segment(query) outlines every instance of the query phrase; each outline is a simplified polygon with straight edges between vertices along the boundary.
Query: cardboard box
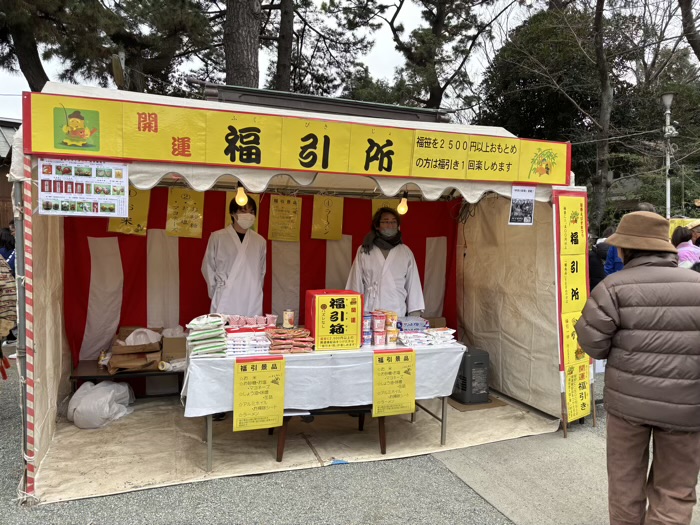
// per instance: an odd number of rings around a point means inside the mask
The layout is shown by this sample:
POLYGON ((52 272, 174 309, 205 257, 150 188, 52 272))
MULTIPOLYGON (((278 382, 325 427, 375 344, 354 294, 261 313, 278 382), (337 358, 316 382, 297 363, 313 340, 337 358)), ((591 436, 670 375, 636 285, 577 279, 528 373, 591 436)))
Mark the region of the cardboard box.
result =
MULTIPOLYGON (((159 351, 146 353, 141 352, 135 353, 113 354, 108 365, 108 371, 111 376, 120 372, 124 372, 147 371, 158 370, 158 365, 161 360, 161 352, 159 351)), ((135 347, 121 347, 124 348, 137 348, 135 347)), ((149 346, 147 345, 139 345, 142 346, 149 346)))
POLYGON ((315 347, 316 351, 331 350, 352 350, 359 349, 361 345, 363 306, 363 296, 357 292, 345 290, 307 290, 305 306, 306 310, 306 325, 315 341, 315 347))
POLYGON ((162 342, 162 360, 169 362, 176 359, 185 359, 187 355, 187 342, 186 337, 163 337, 162 342))
POLYGON ((443 317, 438 317, 434 318, 426 318, 426 319, 429 323, 431 328, 442 328, 447 327, 446 323, 446 319, 443 317))
MULTIPOLYGON (((132 332, 142 327, 121 327, 117 334, 113 339, 111 349, 113 356, 117 355, 140 354, 149 354, 161 351, 161 342, 138 345, 120 345, 116 344, 117 339, 124 341, 132 332)), ((162 329, 150 329, 161 334, 162 329)))

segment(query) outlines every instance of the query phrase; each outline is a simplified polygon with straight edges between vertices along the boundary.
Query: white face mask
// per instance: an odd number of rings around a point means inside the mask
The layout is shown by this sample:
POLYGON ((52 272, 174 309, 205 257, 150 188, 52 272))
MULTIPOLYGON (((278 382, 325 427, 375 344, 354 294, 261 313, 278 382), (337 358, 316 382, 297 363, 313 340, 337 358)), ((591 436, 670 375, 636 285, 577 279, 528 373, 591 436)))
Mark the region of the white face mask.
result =
POLYGON ((240 227, 247 230, 252 227, 255 221, 255 215, 251 213, 243 213, 241 212, 236 215, 236 223, 240 227))

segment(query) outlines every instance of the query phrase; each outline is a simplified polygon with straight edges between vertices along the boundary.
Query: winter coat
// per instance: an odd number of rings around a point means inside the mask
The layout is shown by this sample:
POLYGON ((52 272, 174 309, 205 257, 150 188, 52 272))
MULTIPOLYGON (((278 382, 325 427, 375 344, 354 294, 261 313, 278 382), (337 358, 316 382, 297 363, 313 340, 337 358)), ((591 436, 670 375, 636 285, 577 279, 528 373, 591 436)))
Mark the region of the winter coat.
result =
POLYGON ((633 258, 622 270, 606 278, 593 291, 576 326, 579 342, 584 351, 596 359, 607 359, 604 396, 606 409, 613 415, 638 423, 674 430, 693 432, 700 431, 700 273, 678 268, 676 254, 658 252, 633 258))
POLYGON ((687 266, 691 266, 695 263, 700 262, 700 248, 694 245, 692 241, 689 241, 681 243, 677 246, 678 252, 679 264, 684 263, 691 263, 687 266))

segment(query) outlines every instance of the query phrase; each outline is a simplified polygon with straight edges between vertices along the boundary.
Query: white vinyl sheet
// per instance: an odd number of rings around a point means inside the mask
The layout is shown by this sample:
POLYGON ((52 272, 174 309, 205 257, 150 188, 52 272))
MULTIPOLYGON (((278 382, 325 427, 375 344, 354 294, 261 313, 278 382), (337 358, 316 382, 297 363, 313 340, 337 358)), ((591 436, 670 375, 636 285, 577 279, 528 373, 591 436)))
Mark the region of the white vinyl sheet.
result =
POLYGON ((167 236, 166 231, 161 229, 155 230, 149 228, 147 240, 147 293, 148 300, 147 323, 149 328, 172 328, 179 326, 179 263, 178 238, 167 236))
POLYGON ((425 307, 424 316, 430 318, 442 316, 444 304, 446 282, 447 266, 447 237, 430 237, 426 239, 426 247, 425 276, 423 286, 425 307))
MULTIPOLYGON (((295 354, 285 355, 285 408, 305 410, 319 409, 334 406, 353 406, 373 404, 373 350, 369 348, 355 351, 316 352, 309 354, 295 354)), ((195 417, 232 410, 233 404, 234 366, 235 358, 199 358, 190 360, 182 395, 185 400, 185 417, 195 417)), ((416 348, 416 399, 429 399, 451 395, 465 347, 457 343, 443 346, 416 348)))
POLYGON ((119 246, 117 237, 105 238, 95 238, 89 237, 88 241, 91 260, 90 284, 86 325, 80 352, 80 360, 94 360, 98 358, 101 351, 109 348, 112 339, 117 330, 120 319, 123 291, 123 271, 119 246))
POLYGON ((348 235, 343 235, 341 240, 331 241, 326 241, 326 279, 325 281, 327 289, 344 290, 347 282, 352 264, 352 236, 348 235))

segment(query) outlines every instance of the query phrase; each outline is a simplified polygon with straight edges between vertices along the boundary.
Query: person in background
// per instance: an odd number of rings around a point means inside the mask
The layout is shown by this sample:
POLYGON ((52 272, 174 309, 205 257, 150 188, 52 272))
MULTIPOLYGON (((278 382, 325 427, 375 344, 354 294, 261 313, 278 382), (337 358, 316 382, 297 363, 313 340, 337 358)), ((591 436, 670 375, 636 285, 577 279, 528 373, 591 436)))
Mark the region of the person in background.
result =
POLYGON ((679 266, 689 268, 695 263, 700 262, 700 248, 693 243, 694 234, 691 230, 682 226, 677 226, 673 232, 671 239, 672 244, 678 249, 679 266))
POLYGON ((615 226, 610 226, 603 231, 602 237, 597 240, 594 248, 598 256, 602 263, 606 263, 607 256, 610 246, 607 242, 607 238, 615 232, 615 226))
POLYGON ((208 286, 208 291, 211 302, 210 313, 234 314, 248 316, 263 315, 263 284, 266 271, 266 258, 267 242, 263 237, 251 229, 255 221, 257 210, 256 202, 249 198, 244 206, 237 205, 235 199, 231 201, 229 208, 232 224, 211 234, 202 264, 202 273, 208 286))
POLYGON ((411 250, 403 243, 400 229, 401 217, 393 208, 383 207, 376 212, 373 218, 370 231, 365 237, 362 245, 358 250, 345 288, 364 294, 364 311, 370 312, 379 308, 395 312, 400 316, 411 315, 421 315, 425 307, 422 289, 414 256, 411 250))
POLYGON ((692 236, 692 241, 696 246, 700 246, 700 219, 697 219, 686 225, 687 229, 691 230, 692 236))
POLYGON ((606 276, 604 265, 599 256, 594 246, 590 249, 588 254, 589 268, 589 277, 590 291, 592 291, 606 276))
POLYGON ((15 241, 14 236, 9 228, 2 228, 0 231, 0 255, 7 263, 11 270, 13 278, 15 275, 15 241))
POLYGON ((15 236, 15 225, 14 220, 12 221, 10 221, 8 225, 8 229, 9 229, 13 237, 15 236))
POLYGON ((696 486, 700 469, 700 329, 700 274, 677 268, 677 251, 668 238, 669 221, 657 214, 649 212, 633 212, 623 217, 616 232, 607 241, 617 247, 624 262, 624 268, 601 282, 591 294, 575 327, 581 348, 594 359, 607 359, 604 399, 607 416, 607 462, 610 524, 615 525, 640 524, 690 524, 696 498, 696 486), (649 468, 650 439, 653 435, 653 460, 649 468))

